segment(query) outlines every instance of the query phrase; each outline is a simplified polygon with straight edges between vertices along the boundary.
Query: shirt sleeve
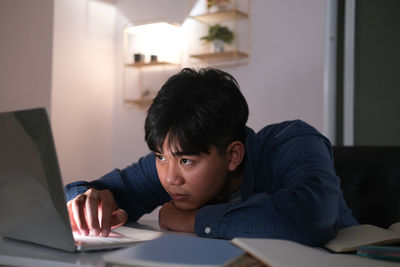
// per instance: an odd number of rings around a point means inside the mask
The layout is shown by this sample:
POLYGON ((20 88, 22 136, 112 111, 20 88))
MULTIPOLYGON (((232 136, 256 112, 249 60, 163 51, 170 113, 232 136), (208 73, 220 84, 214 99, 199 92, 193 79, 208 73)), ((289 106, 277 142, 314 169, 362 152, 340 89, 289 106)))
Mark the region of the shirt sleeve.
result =
POLYGON ((264 159, 264 170, 257 170, 263 173, 263 177, 256 179, 273 179, 275 184, 279 184, 278 188, 272 193, 265 189, 261 193, 259 188, 255 188, 255 192, 247 199, 240 203, 229 203, 205 206, 198 211, 195 223, 195 231, 198 236, 229 239, 236 237, 252 237, 288 239, 308 245, 319 246, 331 239, 337 232, 337 222, 341 192, 339 180, 334 170, 330 145, 322 138, 314 135, 294 137, 281 144, 268 156, 268 160, 264 159))
POLYGON ((111 191, 118 206, 127 212, 130 221, 135 221, 140 218, 143 214, 151 212, 153 209, 169 200, 170 198, 163 188, 159 180, 155 166, 155 159, 153 153, 141 158, 138 162, 133 164, 122 170, 116 169, 98 179, 91 182, 80 181, 69 184, 65 186, 66 197, 68 201, 85 192, 90 188, 101 190, 107 189, 111 191))

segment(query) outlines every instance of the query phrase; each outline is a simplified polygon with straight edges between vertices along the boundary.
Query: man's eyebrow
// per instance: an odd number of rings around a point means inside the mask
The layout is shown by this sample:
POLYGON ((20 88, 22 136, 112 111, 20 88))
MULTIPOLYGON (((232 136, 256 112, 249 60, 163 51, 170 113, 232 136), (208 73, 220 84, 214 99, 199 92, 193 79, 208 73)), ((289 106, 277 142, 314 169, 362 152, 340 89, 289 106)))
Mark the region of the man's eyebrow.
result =
POLYGON ((175 151, 171 153, 174 157, 190 156, 193 156, 198 154, 192 153, 191 153, 183 151, 175 151))

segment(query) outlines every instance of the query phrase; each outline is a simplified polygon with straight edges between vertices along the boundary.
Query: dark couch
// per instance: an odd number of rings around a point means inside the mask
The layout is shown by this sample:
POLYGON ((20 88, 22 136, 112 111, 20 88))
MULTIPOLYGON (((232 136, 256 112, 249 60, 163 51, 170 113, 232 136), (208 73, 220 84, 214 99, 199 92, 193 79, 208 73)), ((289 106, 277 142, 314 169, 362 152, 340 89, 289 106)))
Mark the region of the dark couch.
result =
POLYGON ((386 228, 392 224, 400 221, 400 147, 353 146, 355 147, 333 147, 336 172, 341 180, 344 197, 349 207, 360 224, 371 224, 386 228))

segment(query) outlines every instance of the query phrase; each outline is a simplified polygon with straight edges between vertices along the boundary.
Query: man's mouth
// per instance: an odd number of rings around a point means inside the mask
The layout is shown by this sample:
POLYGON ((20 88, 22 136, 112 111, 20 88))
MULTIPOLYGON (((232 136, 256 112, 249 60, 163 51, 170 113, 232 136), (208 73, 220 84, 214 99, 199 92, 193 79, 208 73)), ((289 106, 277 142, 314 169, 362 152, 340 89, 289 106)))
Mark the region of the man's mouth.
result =
POLYGON ((170 193, 171 198, 175 201, 184 201, 188 199, 188 195, 184 194, 174 193, 170 193))

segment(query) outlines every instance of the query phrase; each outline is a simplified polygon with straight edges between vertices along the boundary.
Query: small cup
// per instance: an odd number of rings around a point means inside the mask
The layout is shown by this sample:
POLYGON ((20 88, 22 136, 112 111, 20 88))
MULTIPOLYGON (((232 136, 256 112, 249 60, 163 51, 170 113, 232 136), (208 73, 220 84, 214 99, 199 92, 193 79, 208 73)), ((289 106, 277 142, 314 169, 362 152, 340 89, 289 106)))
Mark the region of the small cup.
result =
POLYGON ((136 63, 140 63, 144 61, 144 55, 139 53, 135 53, 134 56, 134 62, 136 63))
POLYGON ((157 62, 158 60, 157 55, 151 55, 151 62, 157 62))

